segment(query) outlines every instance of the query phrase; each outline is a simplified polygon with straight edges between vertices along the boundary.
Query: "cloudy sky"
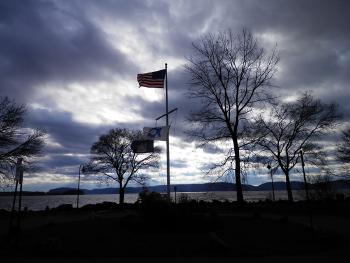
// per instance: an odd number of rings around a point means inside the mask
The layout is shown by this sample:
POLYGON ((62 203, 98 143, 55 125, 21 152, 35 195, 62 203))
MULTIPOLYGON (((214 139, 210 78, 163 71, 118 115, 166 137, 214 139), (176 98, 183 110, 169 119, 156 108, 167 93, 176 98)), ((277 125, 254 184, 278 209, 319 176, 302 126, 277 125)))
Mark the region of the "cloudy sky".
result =
MULTIPOLYGON (((144 0, 116 1, 106 0, 16 1, 0 1, 0 96, 7 96, 27 105, 26 126, 47 130, 47 144, 42 155, 37 162, 37 171, 26 175, 25 190, 47 190, 53 187, 66 186, 75 186, 79 164, 88 161, 90 145, 102 134, 115 127, 123 127, 135 129, 155 125, 155 118, 165 112, 164 90, 138 88, 136 74, 162 69, 168 63, 170 109, 178 107, 178 112, 171 117, 171 141, 172 183, 195 183, 211 181, 203 174, 211 161, 220 158, 220 153, 213 148, 200 149, 186 137, 183 131, 185 117, 195 103, 186 96, 189 79, 184 70, 185 59, 193 54, 192 43, 205 34, 214 33, 230 29, 237 33, 244 27, 249 28, 267 50, 277 43, 280 57, 280 61, 274 82, 279 88, 273 91, 284 97, 294 97, 306 90, 313 90, 314 96, 326 102, 337 102, 344 115, 344 124, 348 121, 349 112, 350 32, 350 1, 275 0, 265 1, 256 0, 226 1, 220 0, 148 1, 144 0)), ((267 169, 258 169, 249 174, 248 183, 258 184, 267 180, 267 169)), ((165 184, 165 153, 160 169, 154 172, 150 184, 165 184)), ((95 184, 87 179, 82 184, 82 188, 94 188, 95 184)), ((164 125, 161 119, 156 125, 164 125)))

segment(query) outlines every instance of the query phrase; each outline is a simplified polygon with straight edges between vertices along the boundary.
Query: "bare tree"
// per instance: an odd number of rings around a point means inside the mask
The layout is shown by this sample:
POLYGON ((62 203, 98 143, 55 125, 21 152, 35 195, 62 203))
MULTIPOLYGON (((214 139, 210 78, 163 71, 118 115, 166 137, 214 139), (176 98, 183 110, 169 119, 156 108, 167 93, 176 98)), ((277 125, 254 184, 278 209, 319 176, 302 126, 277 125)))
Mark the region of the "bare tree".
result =
POLYGON ((335 196, 336 192, 336 190, 333 185, 332 183, 332 179, 334 175, 330 170, 324 170, 319 173, 313 176, 309 176, 309 181, 311 184, 310 195, 311 199, 320 200, 327 199, 331 199, 335 196))
POLYGON ((340 173, 342 177, 346 179, 350 177, 349 173, 350 169, 350 127, 342 131, 341 141, 337 146, 336 153, 337 159, 341 164, 342 162, 343 166, 340 173))
POLYGON ((216 35, 208 35, 204 37, 197 43, 193 44, 195 55, 189 59, 186 69, 191 76, 191 86, 189 93, 191 98, 201 99, 202 105, 201 109, 191 114, 189 118, 195 128, 190 131, 191 135, 205 144, 221 141, 232 141, 232 147, 226 158, 220 165, 224 166, 235 161, 235 179, 238 202, 243 202, 243 196, 241 178, 242 169, 241 162, 241 151, 256 141, 256 137, 251 132, 251 126, 250 115, 255 105, 270 98, 265 92, 264 88, 271 85, 271 80, 275 72, 278 58, 274 49, 269 56, 259 45, 257 41, 250 32, 244 29, 240 34, 234 34, 230 31, 216 35))
POLYGON ((337 159, 341 162, 347 164, 349 164, 350 162, 350 128, 347 129, 343 131, 342 132, 341 142, 338 146, 337 151, 337 159))
POLYGON ((125 129, 120 129, 112 129, 106 134, 99 137, 98 141, 93 144, 91 148, 91 158, 89 163, 85 167, 85 173, 90 173, 103 175, 108 180, 116 181, 119 185, 119 203, 123 205, 124 199, 125 189, 129 182, 133 181, 143 185, 148 178, 146 175, 140 172, 141 170, 152 167, 157 167, 159 164, 159 150, 156 148, 154 153, 139 154, 132 151, 131 146, 133 140, 140 138, 142 132, 133 131, 125 129))
POLYGON ((23 125, 24 117, 26 113, 26 109, 24 105, 19 105, 6 97, 0 98, 0 172, 1 182, 5 183, 5 177, 9 178, 14 168, 18 158, 23 158, 24 162, 28 163, 30 158, 40 153, 41 150, 44 144, 44 132, 37 130, 32 130, 24 128, 23 125))
POLYGON ((320 136, 334 127, 339 117, 335 104, 325 104, 318 100, 316 100, 308 93, 304 93, 299 99, 294 102, 277 104, 273 105, 271 111, 267 117, 260 116, 258 129, 265 136, 258 142, 273 158, 285 175, 286 179, 286 185, 289 201, 293 201, 290 179, 290 171, 298 164, 300 157, 300 151, 303 150, 307 153, 306 155, 312 163, 319 166, 325 164, 324 151, 321 151, 320 146, 316 143, 320 136))

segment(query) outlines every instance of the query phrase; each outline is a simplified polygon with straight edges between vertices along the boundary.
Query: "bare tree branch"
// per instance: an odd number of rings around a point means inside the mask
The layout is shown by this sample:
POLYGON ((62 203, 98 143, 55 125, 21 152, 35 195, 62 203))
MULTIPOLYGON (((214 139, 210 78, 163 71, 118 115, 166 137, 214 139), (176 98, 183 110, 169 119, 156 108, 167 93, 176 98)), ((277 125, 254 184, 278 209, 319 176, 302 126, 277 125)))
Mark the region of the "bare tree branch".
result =
POLYGON ((39 154, 44 145, 44 140, 45 132, 38 130, 23 129, 23 122, 26 110, 24 105, 19 105, 6 97, 0 99, 0 174, 10 178, 18 158, 23 158, 25 164, 28 166, 31 158, 39 154))

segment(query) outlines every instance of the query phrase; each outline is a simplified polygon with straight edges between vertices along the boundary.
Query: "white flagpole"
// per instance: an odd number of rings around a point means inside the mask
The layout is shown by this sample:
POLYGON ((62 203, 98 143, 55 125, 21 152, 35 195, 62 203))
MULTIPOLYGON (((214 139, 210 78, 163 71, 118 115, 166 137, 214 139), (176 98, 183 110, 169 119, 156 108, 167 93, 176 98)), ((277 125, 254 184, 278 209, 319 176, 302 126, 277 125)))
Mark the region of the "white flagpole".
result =
MULTIPOLYGON (((170 162, 169 143, 169 130, 168 133, 166 142, 167 160, 167 197, 169 202, 171 201, 170 192, 170 162)), ((165 63, 166 79, 165 85, 166 89, 166 126, 169 126, 169 121, 168 102, 168 86, 167 67, 167 63, 165 63)))

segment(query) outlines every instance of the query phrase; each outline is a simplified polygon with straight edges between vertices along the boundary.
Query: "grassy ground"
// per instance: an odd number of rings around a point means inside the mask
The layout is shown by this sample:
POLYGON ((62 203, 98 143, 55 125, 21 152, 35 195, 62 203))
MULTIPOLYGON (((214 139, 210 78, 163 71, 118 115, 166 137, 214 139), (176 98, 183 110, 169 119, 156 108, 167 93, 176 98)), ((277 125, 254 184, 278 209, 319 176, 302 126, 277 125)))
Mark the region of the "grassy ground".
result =
POLYGON ((328 257, 333 259, 347 254, 350 239, 349 214, 345 210, 348 203, 314 204, 312 210, 313 228, 309 228, 310 218, 310 210, 305 208, 307 204, 269 203, 261 202, 240 207, 233 203, 206 204, 190 203, 170 207, 163 204, 145 206, 129 205, 123 208, 114 205, 100 206, 91 206, 85 209, 65 209, 43 212, 29 212, 22 218, 22 230, 17 240, 16 235, 8 236, 8 214, 4 213, 0 216, 1 228, 1 257, 5 259, 28 260, 58 259, 81 261, 98 261, 103 258, 106 262, 118 258, 126 261, 135 258, 147 260, 175 259, 184 258, 203 261, 213 259, 225 261, 232 258, 246 262, 271 262, 283 258, 284 263, 292 260, 318 258, 320 263, 328 257))

